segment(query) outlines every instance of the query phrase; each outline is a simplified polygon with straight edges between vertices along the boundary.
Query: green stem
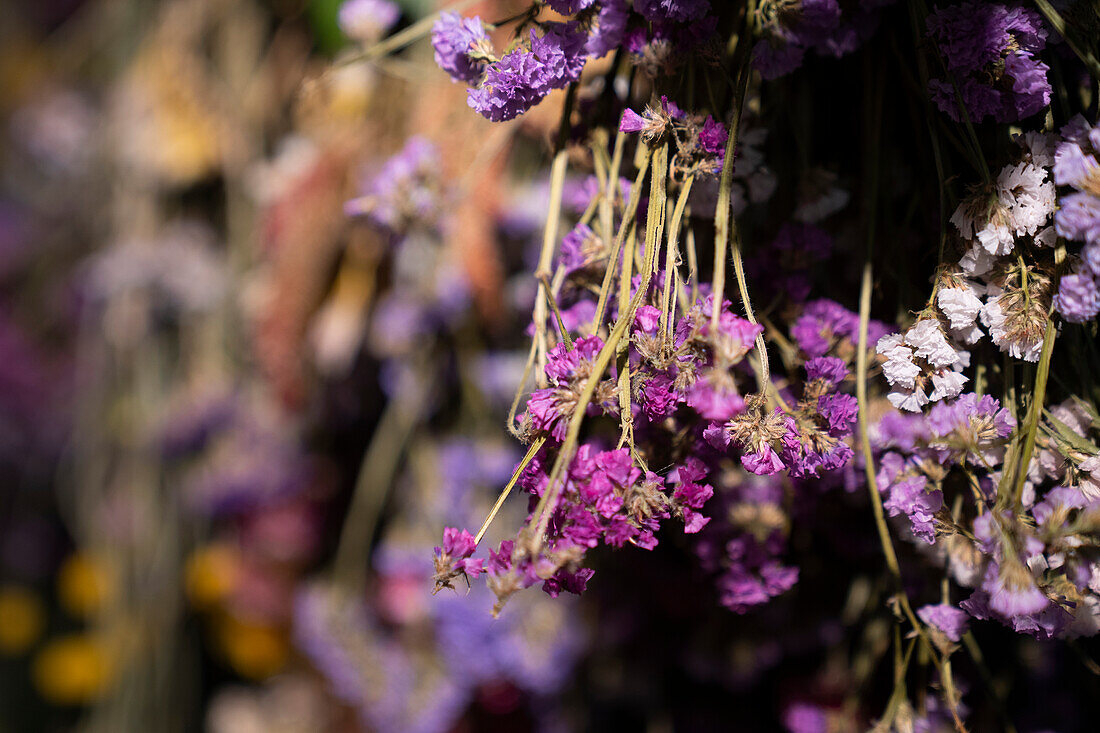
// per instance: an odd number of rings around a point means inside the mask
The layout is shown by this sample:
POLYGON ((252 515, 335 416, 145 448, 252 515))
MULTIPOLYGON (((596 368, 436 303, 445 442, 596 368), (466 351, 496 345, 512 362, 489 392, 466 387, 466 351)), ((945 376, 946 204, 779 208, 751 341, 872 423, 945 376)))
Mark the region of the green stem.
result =
POLYGON ((1036 375, 1035 384, 1026 420, 1021 453, 1015 467, 1016 474, 1013 495, 1013 506, 1019 511, 1024 486, 1027 476, 1031 458, 1034 450, 1039 419, 1042 411, 1050 369, 1051 356, 1056 335, 1054 322, 1048 319, 1036 375))

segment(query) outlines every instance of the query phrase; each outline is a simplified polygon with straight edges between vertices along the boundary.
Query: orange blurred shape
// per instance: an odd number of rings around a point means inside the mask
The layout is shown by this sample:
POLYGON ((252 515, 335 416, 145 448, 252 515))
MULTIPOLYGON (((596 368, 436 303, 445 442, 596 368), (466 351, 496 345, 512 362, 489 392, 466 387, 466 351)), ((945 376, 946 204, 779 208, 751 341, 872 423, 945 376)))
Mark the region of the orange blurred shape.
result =
POLYGON ((67 612, 78 618, 85 618, 99 611, 117 590, 117 577, 104 561, 83 552, 76 552, 64 561, 58 572, 57 581, 57 590, 60 603, 67 612))
POLYGON ((260 219, 260 236, 266 261, 251 290, 248 307, 253 319, 254 350, 261 369, 280 397, 284 405, 292 410, 302 406, 306 397, 306 365, 303 358, 305 341, 312 316, 323 300, 332 268, 341 250, 345 218, 342 211, 347 161, 331 151, 322 154, 313 165, 296 179, 283 196, 269 206, 260 219))
POLYGON ((93 701, 106 690, 112 678, 112 666, 110 656, 104 644, 96 638, 85 634, 73 634, 51 640, 34 658, 31 669, 32 682, 43 698, 52 703, 62 705, 78 705, 93 701))
POLYGON ((15 585, 0 587, 0 654, 17 655, 27 651, 41 636, 45 623, 45 610, 41 599, 29 589, 15 585))
POLYGON ((215 635, 219 646, 225 658, 234 670, 242 676, 254 680, 266 679, 280 672, 286 664, 289 654, 289 642, 286 631, 278 627, 262 625, 226 614, 216 620, 215 635))
POLYGON ((240 564, 238 555, 235 549, 228 545, 214 543, 196 549, 187 562, 185 572, 185 585, 188 597, 194 606, 200 610, 207 610, 215 606, 225 599, 236 585, 239 575, 240 564))

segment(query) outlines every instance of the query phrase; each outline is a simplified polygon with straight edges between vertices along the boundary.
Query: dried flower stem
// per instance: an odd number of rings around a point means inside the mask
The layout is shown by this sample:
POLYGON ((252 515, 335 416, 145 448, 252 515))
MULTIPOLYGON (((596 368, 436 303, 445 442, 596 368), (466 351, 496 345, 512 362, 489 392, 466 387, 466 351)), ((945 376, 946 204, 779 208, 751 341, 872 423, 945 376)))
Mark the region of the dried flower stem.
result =
POLYGON ((1046 0, 1033 0, 1040 12, 1055 30, 1066 42, 1074 53, 1082 62, 1092 77, 1100 81, 1100 62, 1094 54, 1081 46, 1076 40, 1073 35, 1068 33, 1066 22, 1052 5, 1046 0))
POLYGON ((674 321, 672 310, 671 298, 673 283, 673 273, 677 273, 677 261, 679 257, 679 247, 678 242, 683 220, 683 217, 694 179, 694 173, 691 173, 683 183, 672 214, 668 235, 668 243, 666 251, 665 274, 665 280, 662 298, 661 333, 671 331, 671 327, 674 321))
MULTIPOLYGON (((631 195, 624 212, 611 254, 610 260, 602 282, 591 332, 596 333, 602 323, 608 300, 611 284, 619 265, 619 260, 623 259, 624 267, 627 258, 623 256, 623 247, 626 234, 633 226, 641 196, 641 189, 650 165, 652 151, 647 147, 638 173, 631 190, 631 195)), ((612 171, 616 170, 612 165, 612 171)))
POLYGON ((1053 346, 1056 336, 1056 329, 1053 321, 1048 319, 1046 326, 1041 353, 1037 368, 1035 383, 1026 419, 1025 429, 1021 436, 1023 442, 1015 468, 1015 482, 1012 497, 1012 503, 1016 510, 1020 509, 1023 490, 1035 445, 1039 419, 1042 412, 1050 369, 1053 346))
MULTIPOLYGON (((567 162, 567 151, 563 148, 556 153, 551 167, 550 192, 547 217, 543 235, 543 241, 538 264, 535 275, 540 284, 540 289, 545 287, 544 280, 550 276, 553 257, 556 247, 561 215, 562 198, 567 162)), ((546 322, 547 318, 547 299, 539 296, 536 300, 534 315, 536 333, 535 338, 537 346, 536 355, 536 381, 540 387, 546 386, 545 367, 547 355, 546 322)), ((547 289, 546 298, 551 297, 547 289)))
POLYGON ((547 302, 552 310, 555 317, 562 340, 566 345, 567 350, 572 351, 573 347, 573 342, 568 330, 565 325, 558 305, 556 299, 555 289, 551 287, 549 280, 544 274, 539 279, 542 292, 545 296, 547 302))
MULTIPOLYGON (((730 122, 730 129, 725 151, 724 163, 720 177, 718 199, 715 214, 715 245, 713 287, 714 294, 711 317, 711 332, 717 334, 725 286, 726 249, 732 243, 732 258, 739 291, 748 320, 756 326, 757 322, 753 311, 745 277, 739 236, 735 221, 731 214, 732 175, 738 129, 745 99, 750 71, 742 65, 738 73, 735 96, 735 103, 730 122)), ((770 370, 765 341, 759 334, 755 340, 761 367, 756 376, 760 393, 765 395, 770 378, 770 370)))
POLYGON ((475 544, 479 544, 488 528, 517 482, 519 477, 533 458, 546 442, 546 437, 539 437, 533 441, 524 457, 517 466, 511 478, 499 496, 477 533, 475 539, 475 544))
POLYGON ((405 447, 419 421, 427 395, 427 389, 417 389, 406 398, 391 400, 387 405, 364 455, 357 477, 348 511, 340 533, 332 570, 333 578, 336 583, 352 589, 360 589, 365 579, 362 570, 366 565, 377 520, 392 486, 393 479, 405 447))
MULTIPOLYGON (((643 268, 643 281, 626 309, 621 311, 607 341, 595 358, 592 370, 578 398, 568 426, 567 433, 551 471, 547 485, 532 516, 536 517, 535 529, 528 539, 527 553, 535 557, 541 548, 544 535, 564 482, 560 481, 563 471, 571 460, 586 411, 597 386, 615 353, 619 342, 632 324, 635 311, 645 297, 649 286, 657 248, 656 243, 660 241, 663 227, 663 217, 658 214, 651 215, 647 223, 647 237, 646 262, 643 268)), ((668 146, 667 142, 653 152, 653 171, 650 194, 651 202, 656 198, 664 205, 665 180, 668 168, 668 146)))

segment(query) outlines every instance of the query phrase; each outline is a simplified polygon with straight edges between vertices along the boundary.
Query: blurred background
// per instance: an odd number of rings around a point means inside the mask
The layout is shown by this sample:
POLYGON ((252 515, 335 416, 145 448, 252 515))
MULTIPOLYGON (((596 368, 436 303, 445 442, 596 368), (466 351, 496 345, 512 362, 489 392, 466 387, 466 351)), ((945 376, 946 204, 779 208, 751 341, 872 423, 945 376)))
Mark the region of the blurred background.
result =
MULTIPOLYGON (((0 5, 0 646, 0 731, 194 731, 519 730, 531 728, 568 677, 581 641, 570 604, 536 596, 490 632, 487 597, 431 597, 431 550, 444 524, 477 525, 519 456, 502 425, 525 359, 524 317, 535 293, 523 272, 545 192, 504 180, 503 161, 520 147, 519 180, 534 180, 561 106, 556 99, 520 124, 496 128, 467 110, 464 91, 438 70, 423 39, 397 56, 367 66, 361 49, 435 11, 431 0, 411 0, 338 19, 339 0, 10 0, 0 5)), ((507 15, 513 6, 484 2, 482 12, 507 15)))

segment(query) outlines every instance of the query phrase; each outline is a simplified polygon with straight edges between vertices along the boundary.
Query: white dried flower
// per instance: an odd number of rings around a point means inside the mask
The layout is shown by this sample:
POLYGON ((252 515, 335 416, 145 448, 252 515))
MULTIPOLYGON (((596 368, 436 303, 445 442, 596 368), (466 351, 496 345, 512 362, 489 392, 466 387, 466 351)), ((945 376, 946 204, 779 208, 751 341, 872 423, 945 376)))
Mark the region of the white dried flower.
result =
POLYGON ((979 244, 975 242, 959 261, 959 265, 963 272, 972 277, 980 276, 989 272, 992 268, 996 261, 996 257, 987 251, 979 244))
POLYGON ((904 340, 907 345, 913 347, 915 355, 928 361, 935 368, 951 366, 960 360, 956 350, 948 341, 937 319, 933 318, 927 318, 917 322, 906 334, 904 340))
POLYGON ((1044 169, 1028 163, 1006 166, 997 178, 997 195, 1001 204, 1007 211, 1011 225, 1018 236, 1031 235, 1048 222, 1055 208, 1055 188, 1052 181, 1047 180, 1048 174, 1044 169))
POLYGON ((890 403, 898 409, 914 412, 919 412, 923 406, 929 403, 929 399, 923 389, 895 389, 886 395, 890 403))
POLYGON ((980 317, 982 322, 989 330, 990 335, 1002 352, 1006 352, 1015 358, 1031 362, 1038 362, 1043 340, 1041 332, 1037 337, 1026 338, 1021 334, 1012 334, 1006 328, 1006 316, 999 301, 1003 291, 995 286, 990 286, 990 291, 980 317))
POLYGON ((937 304, 942 313, 947 317, 950 328, 954 330, 965 330, 974 325, 981 311, 983 304, 979 296, 984 293, 984 286, 964 281, 961 287, 954 287, 944 286, 939 289, 937 295, 937 304))
POLYGON ((952 370, 941 370, 931 375, 933 390, 929 398, 932 402, 947 398, 954 397, 961 393, 964 385, 969 379, 960 372, 952 370))
POLYGON ((886 357, 886 361, 883 366, 883 373, 889 384, 909 389, 915 388, 915 378, 920 375, 922 369, 913 362, 913 350, 904 345, 902 334, 892 334, 881 338, 876 345, 876 352, 886 357))

